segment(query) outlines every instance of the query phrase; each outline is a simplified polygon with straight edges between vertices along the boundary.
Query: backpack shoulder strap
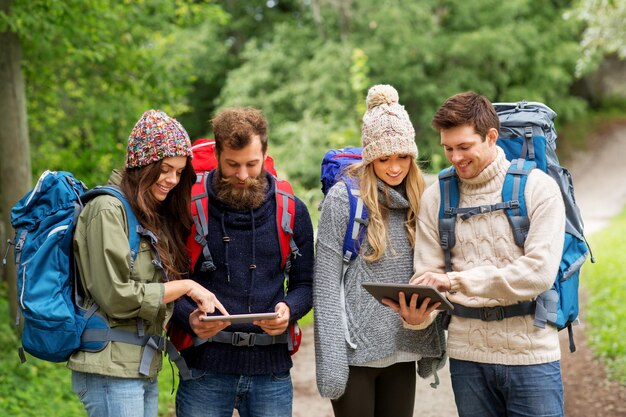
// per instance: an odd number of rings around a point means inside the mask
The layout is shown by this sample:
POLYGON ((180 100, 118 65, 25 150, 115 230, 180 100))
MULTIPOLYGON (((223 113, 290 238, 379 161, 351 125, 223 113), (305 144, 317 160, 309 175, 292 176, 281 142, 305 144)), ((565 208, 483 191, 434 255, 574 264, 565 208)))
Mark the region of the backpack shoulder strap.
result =
POLYGON ((346 178, 344 181, 346 185, 350 207, 349 218, 343 244, 343 258, 345 265, 358 256, 365 233, 365 229, 368 223, 368 216, 367 209, 361 197, 359 185, 357 181, 352 179, 346 178))
POLYGON ((190 257, 190 269, 193 273, 197 260, 202 252, 204 260, 200 268, 202 272, 213 271, 216 269, 210 252, 207 245, 208 225, 208 212, 209 202, 207 190, 207 183, 210 171, 197 172, 196 181, 192 186, 191 195, 191 211, 193 222, 192 227, 187 242, 187 247, 190 257))
POLYGON ((285 276, 287 276, 291 266, 291 258, 299 255, 299 250, 293 238, 296 209, 296 202, 294 193, 291 184, 287 181, 274 176, 275 187, 276 211, 276 218, 279 241, 281 253, 281 267, 285 272, 285 276))
POLYGON ((138 251, 139 251, 140 235, 142 228, 128 201, 119 187, 112 185, 106 185, 104 186, 98 186, 84 193, 81 197, 81 202, 85 204, 92 199, 98 196, 105 195, 109 195, 117 198, 123 203, 128 223, 129 235, 129 244, 131 251, 131 270, 134 264, 138 251))
POLYGON ((530 172, 537 167, 536 162, 521 159, 512 160, 504 181, 502 192, 502 200, 505 204, 510 202, 510 207, 504 210, 513 232, 515 242, 517 246, 523 247, 529 231, 530 222, 528 217, 524 194, 526 183, 530 172))
POLYGON ((356 349, 357 345, 351 340, 347 319, 347 311, 345 297, 345 278, 350 262, 357 257, 360 251, 366 228, 368 224, 368 216, 367 209, 361 197, 359 183, 354 179, 349 177, 345 177, 344 182, 346 186, 349 202, 349 217, 343 244, 343 259, 342 272, 340 286, 340 306, 342 313, 342 320, 345 340, 352 349, 356 349))
POLYGON ((455 230, 457 211, 460 197, 459 192, 458 177, 453 166, 441 171, 438 176, 439 180, 440 196, 441 200, 440 203, 438 229, 439 229, 440 245, 444 252, 446 271, 452 271, 451 258, 451 250, 456 244, 455 230))

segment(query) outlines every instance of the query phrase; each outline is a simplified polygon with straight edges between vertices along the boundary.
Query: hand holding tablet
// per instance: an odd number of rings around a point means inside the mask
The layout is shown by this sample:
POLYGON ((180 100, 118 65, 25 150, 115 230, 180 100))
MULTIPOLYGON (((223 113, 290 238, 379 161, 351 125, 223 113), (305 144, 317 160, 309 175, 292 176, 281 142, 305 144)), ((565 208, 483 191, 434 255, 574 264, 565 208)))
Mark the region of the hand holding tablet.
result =
POLYGON ((200 316, 200 321, 206 322, 223 321, 227 321, 233 323, 251 323, 257 320, 269 320, 274 319, 278 317, 278 312, 273 312, 269 313, 260 313, 244 314, 222 315, 200 316))
POLYGON ((383 298, 387 298, 397 303, 399 302, 399 292, 403 292, 405 296, 406 304, 409 304, 413 294, 419 294, 418 305, 424 298, 430 298, 429 306, 438 302, 442 304, 436 309, 441 310, 452 310, 453 306, 442 293, 435 288, 429 285, 396 284, 394 283, 382 283, 366 282, 361 284, 369 293, 382 303, 383 298))

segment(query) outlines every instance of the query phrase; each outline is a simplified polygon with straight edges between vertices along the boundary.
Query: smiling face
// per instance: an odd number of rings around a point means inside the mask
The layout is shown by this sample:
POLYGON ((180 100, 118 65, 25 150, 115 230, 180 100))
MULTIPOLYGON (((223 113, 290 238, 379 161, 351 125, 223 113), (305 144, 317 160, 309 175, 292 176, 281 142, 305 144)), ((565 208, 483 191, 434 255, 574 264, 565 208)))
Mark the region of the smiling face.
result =
POLYGON ((459 177, 463 179, 470 179, 477 176, 496 158, 497 154, 496 142, 498 135, 498 131, 493 128, 488 130, 486 137, 481 137, 475 130, 473 126, 467 124, 448 129, 441 129, 440 133, 441 141, 447 159, 455 168, 459 177))
POLYGON ((218 155, 218 172, 213 181, 217 198, 235 210, 243 210, 256 209, 264 202, 268 185, 267 177, 263 168, 266 157, 259 135, 254 135, 248 144, 240 149, 232 149, 226 145, 218 155))
POLYGON ((251 139, 249 144, 241 149, 234 149, 224 146, 223 150, 218 154, 220 171, 223 177, 231 179, 235 187, 246 187, 246 179, 250 178, 254 179, 260 176, 263 170, 263 166, 266 156, 262 149, 262 144, 259 136, 255 135, 251 139))
POLYGON ((161 167, 161 171, 158 180, 150 187, 150 191, 157 201, 164 201, 171 190, 179 183, 183 169, 185 168, 187 161, 187 157, 181 156, 177 156, 175 157, 167 157, 162 160, 161 167))
POLYGON ((386 156, 376 159, 373 162, 374 172, 378 178, 390 186, 396 186, 402 183, 402 182, 408 173, 413 160, 411 156, 404 154, 393 154, 395 155, 386 156))

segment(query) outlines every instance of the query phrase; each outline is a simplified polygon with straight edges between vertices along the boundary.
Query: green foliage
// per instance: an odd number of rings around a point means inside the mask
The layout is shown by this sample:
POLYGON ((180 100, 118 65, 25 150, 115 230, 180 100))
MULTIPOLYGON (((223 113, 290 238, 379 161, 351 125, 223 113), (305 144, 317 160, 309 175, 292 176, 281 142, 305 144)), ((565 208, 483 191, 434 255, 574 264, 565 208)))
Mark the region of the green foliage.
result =
POLYGON ((270 120, 271 150, 288 176, 306 188, 317 186, 317 174, 320 159, 326 149, 347 144, 357 145, 360 140, 360 119, 364 111, 363 102, 367 88, 374 84, 385 83, 394 85, 414 123, 421 157, 427 168, 437 168, 442 157, 437 135, 430 127, 430 120, 437 107, 451 94, 472 89, 486 95, 494 101, 517 101, 522 99, 547 102, 558 114, 561 121, 574 120, 586 111, 586 102, 570 94, 578 48, 579 22, 561 19, 570 1, 547 2, 539 8, 530 0, 468 2, 460 0, 439 1, 426 0, 418 2, 387 1, 384 8, 376 1, 353 2, 347 12, 335 4, 321 3, 321 14, 314 23, 306 7, 301 15, 288 12, 292 18, 252 35, 241 52, 242 64, 228 74, 217 101, 218 108, 236 105, 251 105, 263 109, 270 120), (343 25, 341 19, 349 19, 349 25, 343 25), (342 36, 347 26, 350 36, 342 36))
POLYGON ((34 174, 46 168, 62 168, 74 171, 90 185, 103 181, 111 168, 122 164, 127 135, 142 111, 158 107, 180 118, 193 138, 210 134, 208 121, 218 109, 238 104, 262 108, 270 122, 271 150, 283 175, 307 189, 317 187, 318 162, 326 148, 358 144, 366 90, 375 83, 393 84, 414 123, 422 162, 436 169, 442 157, 437 135, 430 127, 431 116, 445 98, 460 91, 475 90, 495 101, 544 100, 558 113, 560 123, 576 119, 586 111, 586 102, 570 94, 578 52, 578 40, 582 26, 580 19, 563 19, 564 12, 571 8, 571 0, 546 1, 540 8, 531 0, 498 1, 428 0, 413 2, 365 0, 357 2, 317 2, 321 12, 314 16, 312 4, 295 0, 272 2, 257 0, 243 2, 175 0, 109 1, 105 0, 16 1, 10 17, 0 16, 0 23, 18 32, 23 44, 34 174))
POLYGON ((32 148, 33 169, 36 176, 46 168, 71 170, 91 186, 104 181, 112 168, 123 164, 126 140, 135 121, 149 108, 160 108, 174 115, 188 110, 186 96, 194 80, 194 68, 189 58, 199 48, 183 29, 205 22, 225 22, 221 9, 205 1, 167 0, 134 1, 76 0, 62 1, 32 0, 15 2, 10 16, 0 16, 0 20, 19 34, 23 48, 23 64, 27 86, 29 125, 32 148))
POLYGON ((434 154, 440 154, 439 137, 429 126, 432 116, 440 104, 449 96, 462 91, 473 90, 485 95, 493 101, 544 101, 556 110, 561 120, 572 120, 587 110, 584 101, 569 94, 569 89, 574 80, 574 68, 577 56, 577 24, 560 18, 565 2, 547 2, 539 8, 529 0, 516 0, 505 2, 494 0, 475 1, 453 0, 442 2, 432 0, 400 5, 396 2, 388 2, 388 7, 380 8, 374 3, 366 3, 355 18, 359 26, 355 31, 354 41, 369 57, 372 83, 389 83, 395 86, 413 121, 422 159, 429 160, 434 154))
POLYGON ((581 53, 576 66, 576 74, 580 76, 596 69, 605 55, 616 54, 622 59, 626 59, 626 28, 624 24, 626 17, 626 2, 618 0, 579 0, 574 8, 565 14, 564 18, 580 21, 586 24, 580 45, 581 53))
POLYGON ((601 358, 605 365, 609 376, 622 384, 626 384, 626 340, 624 336, 626 332, 626 307, 624 303, 626 296, 626 267, 623 261, 623 249, 626 244, 626 210, 603 230, 591 236, 590 243, 597 259, 597 264, 588 264, 584 267, 582 277, 582 284, 587 290, 589 297, 586 301, 584 309, 584 318, 586 322, 586 331, 589 343, 595 355, 601 358))
POLYGON ((281 23, 275 30, 275 36, 271 43, 249 42, 243 53, 246 63, 230 73, 218 100, 221 108, 247 105, 263 109, 270 122, 271 153, 279 162, 278 167, 282 175, 296 180, 305 188, 316 188, 319 182, 319 166, 324 150, 331 146, 335 137, 339 136, 338 142, 345 142, 346 135, 334 135, 341 129, 358 142, 354 85, 360 89, 366 66, 363 56, 356 53, 353 66, 353 50, 344 45, 331 42, 321 42, 316 36, 312 29, 295 28, 293 24, 281 23), (308 44, 306 48, 292 46, 308 44))

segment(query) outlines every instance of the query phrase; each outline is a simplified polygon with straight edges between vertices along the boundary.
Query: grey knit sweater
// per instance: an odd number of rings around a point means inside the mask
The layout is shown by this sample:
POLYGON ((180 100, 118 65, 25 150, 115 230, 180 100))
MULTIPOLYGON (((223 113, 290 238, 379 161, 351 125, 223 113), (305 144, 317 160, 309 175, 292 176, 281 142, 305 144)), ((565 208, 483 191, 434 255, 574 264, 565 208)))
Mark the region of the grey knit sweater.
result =
MULTIPOLYGON (((369 262, 359 257, 352 261, 347 271, 344 282, 347 321, 351 340, 357 348, 350 347, 344 334, 340 294, 340 287, 342 271, 342 249, 344 236, 349 218, 349 202, 345 183, 341 182, 333 186, 324 200, 318 226, 313 293, 314 301, 317 386, 322 396, 334 399, 339 398, 345 390, 349 371, 347 366, 366 365, 370 362, 392 357, 400 352, 414 355, 418 362, 418 374, 424 378, 443 365, 445 354, 445 336, 438 320, 425 329, 418 331, 404 329, 399 315, 389 308, 378 303, 360 284, 365 281, 407 283, 413 272, 413 251, 409 243, 404 225, 409 204, 405 195, 379 181, 378 185, 380 201, 384 201, 383 190, 387 187, 389 194, 388 243, 385 255, 375 262, 369 262)), ((367 237, 362 244, 368 249, 367 237)))

